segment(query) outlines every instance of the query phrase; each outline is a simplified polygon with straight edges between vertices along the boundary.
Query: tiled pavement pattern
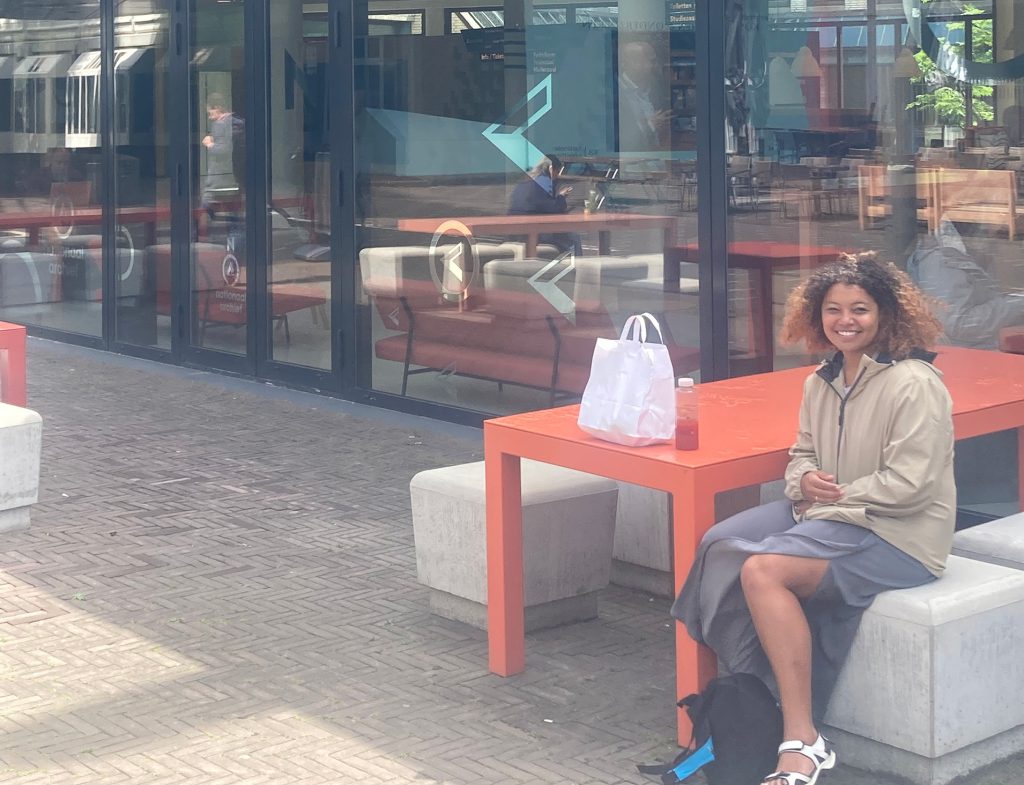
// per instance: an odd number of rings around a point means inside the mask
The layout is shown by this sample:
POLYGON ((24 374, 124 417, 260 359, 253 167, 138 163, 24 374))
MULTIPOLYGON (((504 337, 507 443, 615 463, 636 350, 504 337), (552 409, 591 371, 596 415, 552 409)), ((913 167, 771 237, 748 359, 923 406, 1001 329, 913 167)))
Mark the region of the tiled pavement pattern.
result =
MULTIPOLYGON (((407 481, 420 469, 481 458, 480 432, 194 371, 172 368, 33 339, 30 343, 30 403, 44 417, 43 491, 29 531, 0 536, 0 783, 316 784, 321 783, 655 783, 632 766, 673 754, 672 641, 665 601, 614 588, 604 593, 599 620, 529 636, 527 672, 509 680, 488 674, 484 633, 428 614, 425 590, 416 583, 407 481)), ((970 781, 1004 785, 1024 781, 1019 761, 970 781)), ((881 781, 844 768, 822 782, 837 785, 881 781)))

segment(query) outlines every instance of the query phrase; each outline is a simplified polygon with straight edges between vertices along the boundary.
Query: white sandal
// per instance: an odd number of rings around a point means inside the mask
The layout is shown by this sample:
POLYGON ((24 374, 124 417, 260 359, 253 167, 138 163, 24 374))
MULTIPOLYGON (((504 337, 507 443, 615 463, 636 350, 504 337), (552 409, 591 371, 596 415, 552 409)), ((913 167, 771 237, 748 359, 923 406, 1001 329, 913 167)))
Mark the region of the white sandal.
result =
POLYGON ((809 774, 777 771, 763 778, 762 783, 769 783, 775 780, 782 780, 788 785, 816 785, 821 771, 832 769, 836 763, 836 756, 827 739, 819 733, 814 744, 808 745, 799 740, 784 741, 778 748, 779 755, 789 752, 799 753, 814 763, 814 770, 809 774))

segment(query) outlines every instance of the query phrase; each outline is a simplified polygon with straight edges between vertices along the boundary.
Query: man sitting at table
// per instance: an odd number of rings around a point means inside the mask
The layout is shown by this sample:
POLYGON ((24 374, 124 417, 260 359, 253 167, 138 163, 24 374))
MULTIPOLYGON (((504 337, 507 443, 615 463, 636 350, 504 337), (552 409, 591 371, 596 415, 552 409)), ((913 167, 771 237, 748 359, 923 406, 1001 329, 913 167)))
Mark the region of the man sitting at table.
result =
MULTIPOLYGON (((508 211, 510 215, 553 214, 567 213, 570 209, 565 196, 572 190, 572 186, 558 186, 558 174, 562 168, 560 160, 553 156, 543 157, 530 171, 528 178, 516 185, 511 194, 508 211)), ((561 233, 543 233, 538 236, 539 242, 554 245, 561 253, 572 252, 579 256, 582 252, 580 236, 576 233, 563 232, 561 233)))

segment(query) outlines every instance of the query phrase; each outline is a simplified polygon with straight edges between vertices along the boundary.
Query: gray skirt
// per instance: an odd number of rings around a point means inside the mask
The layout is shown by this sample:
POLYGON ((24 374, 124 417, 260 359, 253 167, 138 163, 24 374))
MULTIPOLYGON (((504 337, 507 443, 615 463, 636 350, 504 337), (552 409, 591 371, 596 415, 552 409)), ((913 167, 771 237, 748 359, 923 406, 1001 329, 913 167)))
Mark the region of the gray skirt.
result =
POLYGON ((723 669, 729 673, 746 672, 758 676, 777 694, 775 679, 759 641, 740 584, 740 570, 748 555, 770 553, 829 560, 829 566, 815 594, 802 603, 812 634, 812 699, 815 719, 821 721, 865 609, 879 592, 925 584, 936 579, 922 564, 866 529, 847 523, 824 520, 793 521, 790 502, 783 500, 746 510, 712 527, 704 536, 684 586, 670 611, 674 617, 684 623, 691 637, 714 650, 723 669))

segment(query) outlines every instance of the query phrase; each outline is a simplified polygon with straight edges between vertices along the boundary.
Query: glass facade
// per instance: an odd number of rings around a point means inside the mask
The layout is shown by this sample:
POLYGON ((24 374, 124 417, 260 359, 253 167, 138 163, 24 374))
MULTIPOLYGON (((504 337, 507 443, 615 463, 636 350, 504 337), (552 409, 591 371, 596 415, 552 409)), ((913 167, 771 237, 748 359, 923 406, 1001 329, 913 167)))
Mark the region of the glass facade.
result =
POLYGON ((96 337, 102 333, 103 251, 102 217, 104 186, 100 136, 101 112, 108 100, 101 77, 100 0, 42 3, 0 3, 0 149, 0 166, 4 172, 0 192, 0 318, 96 337))
MULTIPOLYGON (((1024 260, 1021 250, 1024 138, 1024 38, 1020 34, 1024 3, 1005 1, 912 3, 874 0, 854 4, 826 0, 747 2, 727 3, 725 152, 728 191, 726 255, 729 273, 729 371, 731 375, 791 367, 818 359, 775 342, 786 297, 801 276, 840 252, 872 250, 901 267, 933 298, 948 344, 997 351, 1024 351, 1024 260)), ((1006 433, 957 444, 957 476, 961 505, 993 512, 1015 510, 1016 434, 1006 433)))
POLYGON ((697 252, 695 27, 692 13, 670 20, 664 2, 593 6, 510 3, 490 8, 452 9, 450 2, 427 3, 425 35, 380 33, 372 25, 372 3, 356 11, 356 245, 364 307, 359 324, 359 345, 372 354, 360 381, 370 388, 451 405, 501 412, 535 408, 578 397, 586 382, 595 339, 616 336, 629 313, 650 311, 658 316, 678 374, 700 372, 698 282, 695 263, 671 259, 685 274, 668 276, 664 258, 684 248, 697 252))
POLYGON ((274 326, 269 347, 273 360, 331 371, 331 171, 327 76, 328 72, 327 17, 322 3, 275 0, 270 7, 271 110, 268 179, 268 258, 270 267, 265 301, 274 326))
POLYGON ((245 39, 244 2, 222 3, 217 0, 191 0, 189 55, 189 139, 191 143, 189 282, 190 346, 243 355, 248 352, 250 249, 247 242, 246 167, 246 125, 250 115, 246 77, 247 49, 245 39))
MULTIPOLYGON (((658 318, 677 373, 706 380, 787 368, 817 359, 776 340, 786 297, 800 277, 844 251, 874 250, 904 268, 933 296, 950 345, 1024 353, 1024 207, 1024 0, 632 0, 620 2, 469 2, 422 0, 0 0, 0 260, 0 317, 69 340, 237 372, 437 416, 467 420, 579 400, 596 338, 617 336, 627 315, 647 310, 658 318)), ((966 504, 1010 504, 1017 497, 1013 438, 962 444, 960 473, 966 504)))
POLYGON ((113 279, 115 320, 113 329, 118 340, 130 345, 154 346, 170 350, 171 190, 169 158, 170 101, 168 79, 169 10, 153 4, 143 16, 136 1, 122 0, 115 6, 113 104, 114 180, 118 185, 114 195, 114 236, 108 244, 113 246, 115 274, 113 279))

